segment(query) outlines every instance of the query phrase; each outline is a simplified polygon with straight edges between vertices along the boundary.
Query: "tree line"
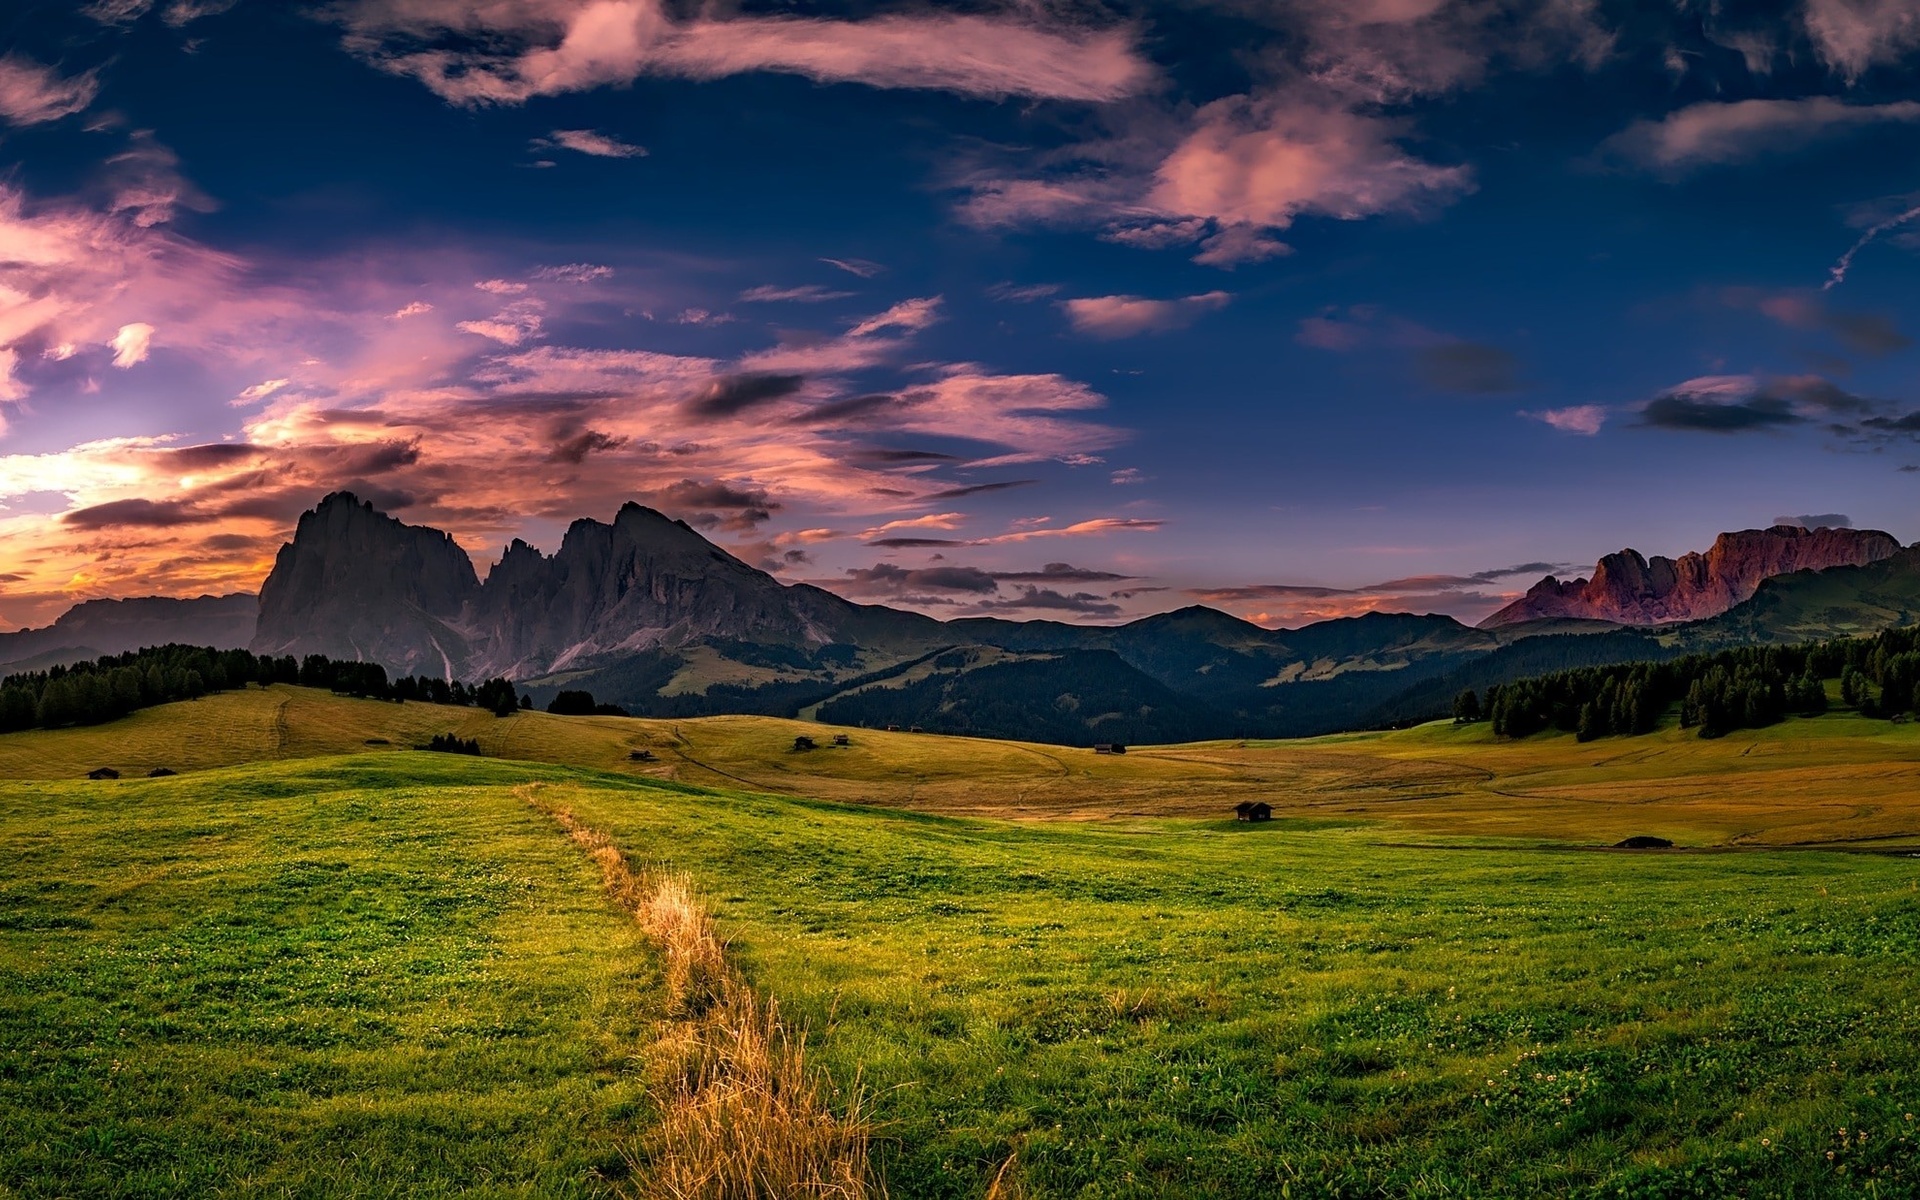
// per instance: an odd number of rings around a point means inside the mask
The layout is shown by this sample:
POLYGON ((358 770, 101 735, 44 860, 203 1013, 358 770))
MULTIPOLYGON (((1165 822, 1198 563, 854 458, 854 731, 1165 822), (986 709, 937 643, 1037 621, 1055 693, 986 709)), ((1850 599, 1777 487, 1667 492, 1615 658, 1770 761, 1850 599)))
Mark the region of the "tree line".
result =
POLYGON ((1841 705, 1868 717, 1899 719, 1920 710, 1920 628, 1904 628, 1868 637, 1842 637, 1795 646, 1742 647, 1672 659, 1572 669, 1490 686, 1483 696, 1470 689, 1458 694, 1453 708, 1456 722, 1490 720, 1496 735, 1519 738, 1550 730, 1574 733, 1579 740, 1648 733, 1678 704, 1680 725, 1710 739, 1741 729, 1766 727, 1793 715, 1815 715, 1829 710, 1827 680, 1837 680, 1841 705))
POLYGON ((171 644, 0 678, 0 732, 106 723, 147 707, 245 687, 280 683, 319 688, 357 697, 483 708, 503 717, 531 704, 531 699, 518 693, 511 681, 496 677, 475 685, 414 675, 391 680, 380 665, 323 656, 257 656, 245 650, 226 650, 171 644))

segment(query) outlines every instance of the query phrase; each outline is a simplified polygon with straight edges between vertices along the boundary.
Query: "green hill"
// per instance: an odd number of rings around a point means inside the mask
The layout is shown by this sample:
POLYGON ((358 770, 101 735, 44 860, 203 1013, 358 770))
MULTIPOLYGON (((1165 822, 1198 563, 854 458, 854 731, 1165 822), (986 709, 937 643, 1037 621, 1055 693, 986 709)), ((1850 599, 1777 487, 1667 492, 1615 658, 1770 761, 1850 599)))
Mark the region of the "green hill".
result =
POLYGON ((1144 748, 1119 758, 1009 743, 855 731, 853 747, 794 752, 790 723, 752 718, 681 723, 478 713, 274 688, 151 709, 111 726, 0 737, 0 855, 11 865, 0 898, 0 1196, 615 1195, 651 1143, 667 1019, 653 953, 600 891, 595 869, 529 798, 609 837, 637 863, 672 863, 705 891, 744 977, 779 1002, 842 1097, 859 1087, 878 1126, 873 1159, 892 1197, 979 1197, 1002 1166, 1032 1196, 1490 1195, 1804 1195, 1909 1194, 1916 1180, 1920 1065, 1920 892, 1911 856, 1791 852, 1627 854, 1579 850, 1627 831, 1728 842, 1916 832, 1907 787, 1920 746, 1911 728, 1830 716, 1715 742, 1660 734, 1609 749, 1551 737, 1504 745, 1452 726, 1313 742, 1144 748), (954 811, 1031 794, 1044 810, 1109 820, 1006 822, 770 795, 776 784, 954 811), (92 764, 115 748, 204 767, 165 779, 19 779, 24 764, 92 764), (632 772, 364 746, 458 729, 490 749, 591 759, 632 772), (1257 787, 1280 802, 1281 818, 1263 827, 1221 819, 1221 802, 1257 787), (639 775, 650 771, 733 781, 725 789, 639 775), (623 757, 636 741, 656 745, 653 765, 623 757), (290 757, 218 767, 218 754, 290 757))

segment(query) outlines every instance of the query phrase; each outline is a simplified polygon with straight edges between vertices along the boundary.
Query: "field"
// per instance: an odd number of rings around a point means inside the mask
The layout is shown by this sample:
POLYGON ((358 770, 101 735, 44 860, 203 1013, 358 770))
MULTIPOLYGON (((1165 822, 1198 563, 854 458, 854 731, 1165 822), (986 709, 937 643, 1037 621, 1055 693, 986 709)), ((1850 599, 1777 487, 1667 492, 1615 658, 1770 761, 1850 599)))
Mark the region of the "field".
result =
POLYGON ((1890 847, 1920 844, 1920 731, 1835 715, 1708 743, 1670 731, 1631 741, 1494 743, 1474 727, 1286 743, 1137 749, 1127 755, 853 730, 851 748, 793 751, 797 723, 745 718, 674 722, 488 715, 271 688, 150 710, 108 727, 0 737, 0 1083, 0 1196, 597 1195, 637 1186, 662 1105, 656 1049, 670 1028, 656 952, 599 889, 599 873, 543 809, 563 809, 644 864, 684 869, 705 892, 740 971, 783 1008, 843 1101, 857 1087, 875 1119, 874 1166, 893 1197, 981 1197, 994 1179, 1032 1196, 1917 1196, 1920 1180, 1920 860, 1890 847), (1703 852, 1639 854, 1593 849, 1633 833, 1659 833, 1703 852), (439 731, 477 737, 491 758, 402 749, 439 731), (1255 827, 1223 819, 1237 798, 1270 800, 1281 818, 1255 827), (177 778, 76 779, 98 765, 182 770, 177 778))

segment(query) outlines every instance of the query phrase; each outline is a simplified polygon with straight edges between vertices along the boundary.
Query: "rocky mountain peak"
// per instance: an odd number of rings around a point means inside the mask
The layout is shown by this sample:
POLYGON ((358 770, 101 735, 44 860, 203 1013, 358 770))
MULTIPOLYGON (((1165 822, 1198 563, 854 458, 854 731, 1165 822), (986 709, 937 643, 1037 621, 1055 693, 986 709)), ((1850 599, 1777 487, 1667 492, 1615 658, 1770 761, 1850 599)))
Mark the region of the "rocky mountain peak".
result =
POLYGON ((300 517, 293 540, 282 547, 260 594, 259 620, 251 648, 258 653, 317 653, 382 662, 397 670, 437 675, 457 671, 467 646, 453 625, 481 587, 470 557, 448 534, 434 528, 408 525, 380 512, 351 493, 337 491, 300 517))
POLYGON ((1590 577, 1564 581, 1548 575, 1517 600, 1481 622, 1482 629, 1550 618, 1597 619, 1636 626, 1695 620, 1718 615, 1750 598, 1765 579, 1798 571, 1862 565, 1886 558, 1902 549, 1895 537, 1877 530, 1777 525, 1767 528, 1721 533, 1706 553, 1691 552, 1673 560, 1659 555, 1649 559, 1630 548, 1602 557, 1590 577))

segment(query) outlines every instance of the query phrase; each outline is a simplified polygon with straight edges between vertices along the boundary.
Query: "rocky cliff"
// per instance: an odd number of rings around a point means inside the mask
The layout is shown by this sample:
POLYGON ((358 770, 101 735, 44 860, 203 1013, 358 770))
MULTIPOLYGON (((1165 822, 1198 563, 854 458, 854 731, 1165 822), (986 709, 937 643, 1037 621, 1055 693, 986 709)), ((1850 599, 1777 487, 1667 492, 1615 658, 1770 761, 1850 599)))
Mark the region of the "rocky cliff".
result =
POLYGON ((1522 597, 1481 622, 1481 629, 1551 618, 1597 619, 1630 625, 1650 625, 1702 619, 1719 615, 1751 598, 1764 580, 1793 572, 1870 564, 1899 552, 1902 546, 1893 536, 1880 531, 1776 525, 1772 527, 1721 534, 1707 553, 1691 552, 1676 560, 1658 556, 1649 560, 1631 548, 1601 558, 1591 577, 1562 581, 1548 575, 1522 597))
POLYGON ((585 519, 573 522, 553 556, 516 539, 481 583, 467 554, 446 533, 385 517, 348 493, 337 493, 303 516, 261 591, 259 626, 251 647, 258 654, 319 654, 381 662, 394 671, 473 679, 495 676, 527 678, 598 665, 621 657, 722 639, 807 649, 838 642, 908 641, 934 636, 935 622, 913 614, 857 605, 814 587, 785 585, 728 554, 684 524, 637 504, 625 504, 611 523, 585 519))
POLYGON ((379 662, 402 673, 465 677, 472 652, 461 625, 467 607, 479 596, 480 584, 469 556, 450 536, 440 530, 403 524, 345 492, 330 495, 299 520, 293 540, 282 547, 260 593, 258 625, 250 649, 259 654, 325 654, 331 657, 379 662))
POLYGON ((858 606, 814 588, 787 586, 718 548, 683 523, 639 504, 627 503, 611 524, 585 519, 574 522, 551 558, 518 539, 510 545, 467 611, 466 625, 485 673, 521 677, 563 670, 623 654, 683 646, 709 636, 807 648, 839 641, 858 606))

